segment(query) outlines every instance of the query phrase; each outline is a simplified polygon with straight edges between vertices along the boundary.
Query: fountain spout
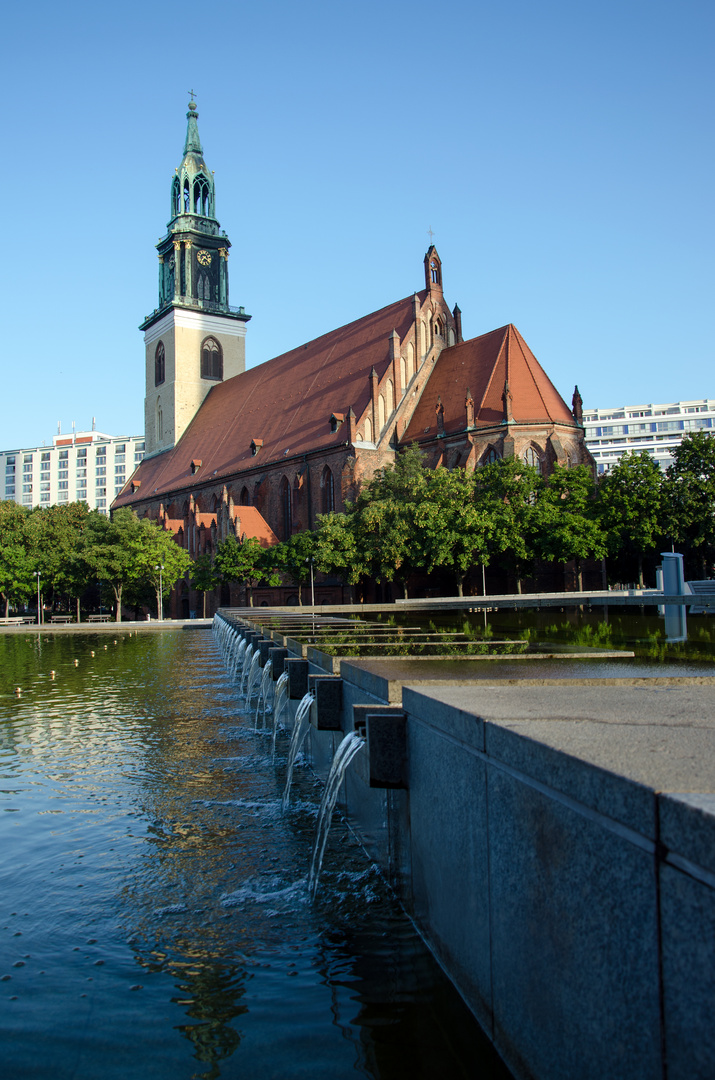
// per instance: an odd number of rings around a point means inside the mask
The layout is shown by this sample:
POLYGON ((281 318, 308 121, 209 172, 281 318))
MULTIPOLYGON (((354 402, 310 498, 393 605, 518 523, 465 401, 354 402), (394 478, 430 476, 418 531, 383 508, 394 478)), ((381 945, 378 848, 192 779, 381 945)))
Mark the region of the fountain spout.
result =
POLYGON ((353 731, 346 735, 336 750, 321 802, 317 821, 316 834, 307 884, 311 898, 315 898, 330 826, 340 787, 349 764, 365 744, 365 738, 353 731))
POLYGON ((290 800, 290 793, 294 764, 308 730, 310 721, 310 711, 315 698, 313 692, 309 692, 301 699, 296 713, 288 757, 286 781, 282 802, 283 811, 287 810, 290 800))

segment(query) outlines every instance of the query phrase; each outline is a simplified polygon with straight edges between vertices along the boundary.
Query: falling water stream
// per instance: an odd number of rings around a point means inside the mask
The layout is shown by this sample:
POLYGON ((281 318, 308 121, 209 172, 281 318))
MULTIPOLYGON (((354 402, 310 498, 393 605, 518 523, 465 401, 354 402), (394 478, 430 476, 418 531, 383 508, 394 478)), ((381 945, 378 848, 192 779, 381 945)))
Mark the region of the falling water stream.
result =
POLYGON ((338 816, 329 835, 316 900, 311 903, 306 884, 322 787, 306 768, 295 767, 290 814, 280 809, 288 739, 279 738, 274 763, 269 739, 253 730, 253 715, 242 709, 236 676, 228 677, 222 654, 208 629, 180 632, 0 635, 0 1046, 3 1075, 24 1080, 218 1080, 338 1080, 358 1076, 384 1079, 508 1077, 483 1035, 338 816))

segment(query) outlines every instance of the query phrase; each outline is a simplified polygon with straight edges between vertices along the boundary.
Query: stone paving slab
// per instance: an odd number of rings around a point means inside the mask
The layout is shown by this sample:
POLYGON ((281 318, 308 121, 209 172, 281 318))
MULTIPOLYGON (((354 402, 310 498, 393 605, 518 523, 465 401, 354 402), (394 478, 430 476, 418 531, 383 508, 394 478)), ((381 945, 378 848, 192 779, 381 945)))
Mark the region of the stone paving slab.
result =
POLYGON ((427 687, 418 684, 415 689, 428 696, 488 722, 659 791, 715 793, 715 686, 682 681, 666 685, 578 685, 558 686, 502 684, 495 685, 427 687))

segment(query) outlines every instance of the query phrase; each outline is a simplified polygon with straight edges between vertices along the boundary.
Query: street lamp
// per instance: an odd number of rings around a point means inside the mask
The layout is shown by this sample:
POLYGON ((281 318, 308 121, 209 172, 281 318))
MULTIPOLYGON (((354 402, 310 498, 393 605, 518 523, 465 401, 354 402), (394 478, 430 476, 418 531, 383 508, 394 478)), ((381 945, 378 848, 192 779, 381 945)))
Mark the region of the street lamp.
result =
POLYGON ((37 621, 39 627, 41 624, 41 617, 40 594, 40 584, 41 572, 38 570, 33 572, 36 577, 37 581, 37 621))
POLYGON ((310 564, 311 595, 311 604, 314 609, 315 605, 314 577, 313 558, 312 557, 306 558, 306 562, 310 564))
POLYGON ((161 564, 155 566, 155 570, 159 570, 160 583, 158 611, 158 619, 163 622, 163 577, 162 577, 164 566, 165 565, 161 564))

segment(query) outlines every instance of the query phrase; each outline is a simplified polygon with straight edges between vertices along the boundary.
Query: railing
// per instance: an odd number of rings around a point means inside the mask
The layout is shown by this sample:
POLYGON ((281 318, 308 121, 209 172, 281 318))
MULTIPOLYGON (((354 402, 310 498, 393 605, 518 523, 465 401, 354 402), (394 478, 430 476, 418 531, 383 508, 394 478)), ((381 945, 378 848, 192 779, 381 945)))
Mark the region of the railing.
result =
POLYGON ((229 313, 241 316, 246 315, 244 306, 238 307, 194 298, 183 295, 178 295, 167 301, 160 307, 153 310, 149 315, 145 316, 144 323, 158 314, 168 311, 172 306, 189 307, 210 313, 223 314, 229 313))

